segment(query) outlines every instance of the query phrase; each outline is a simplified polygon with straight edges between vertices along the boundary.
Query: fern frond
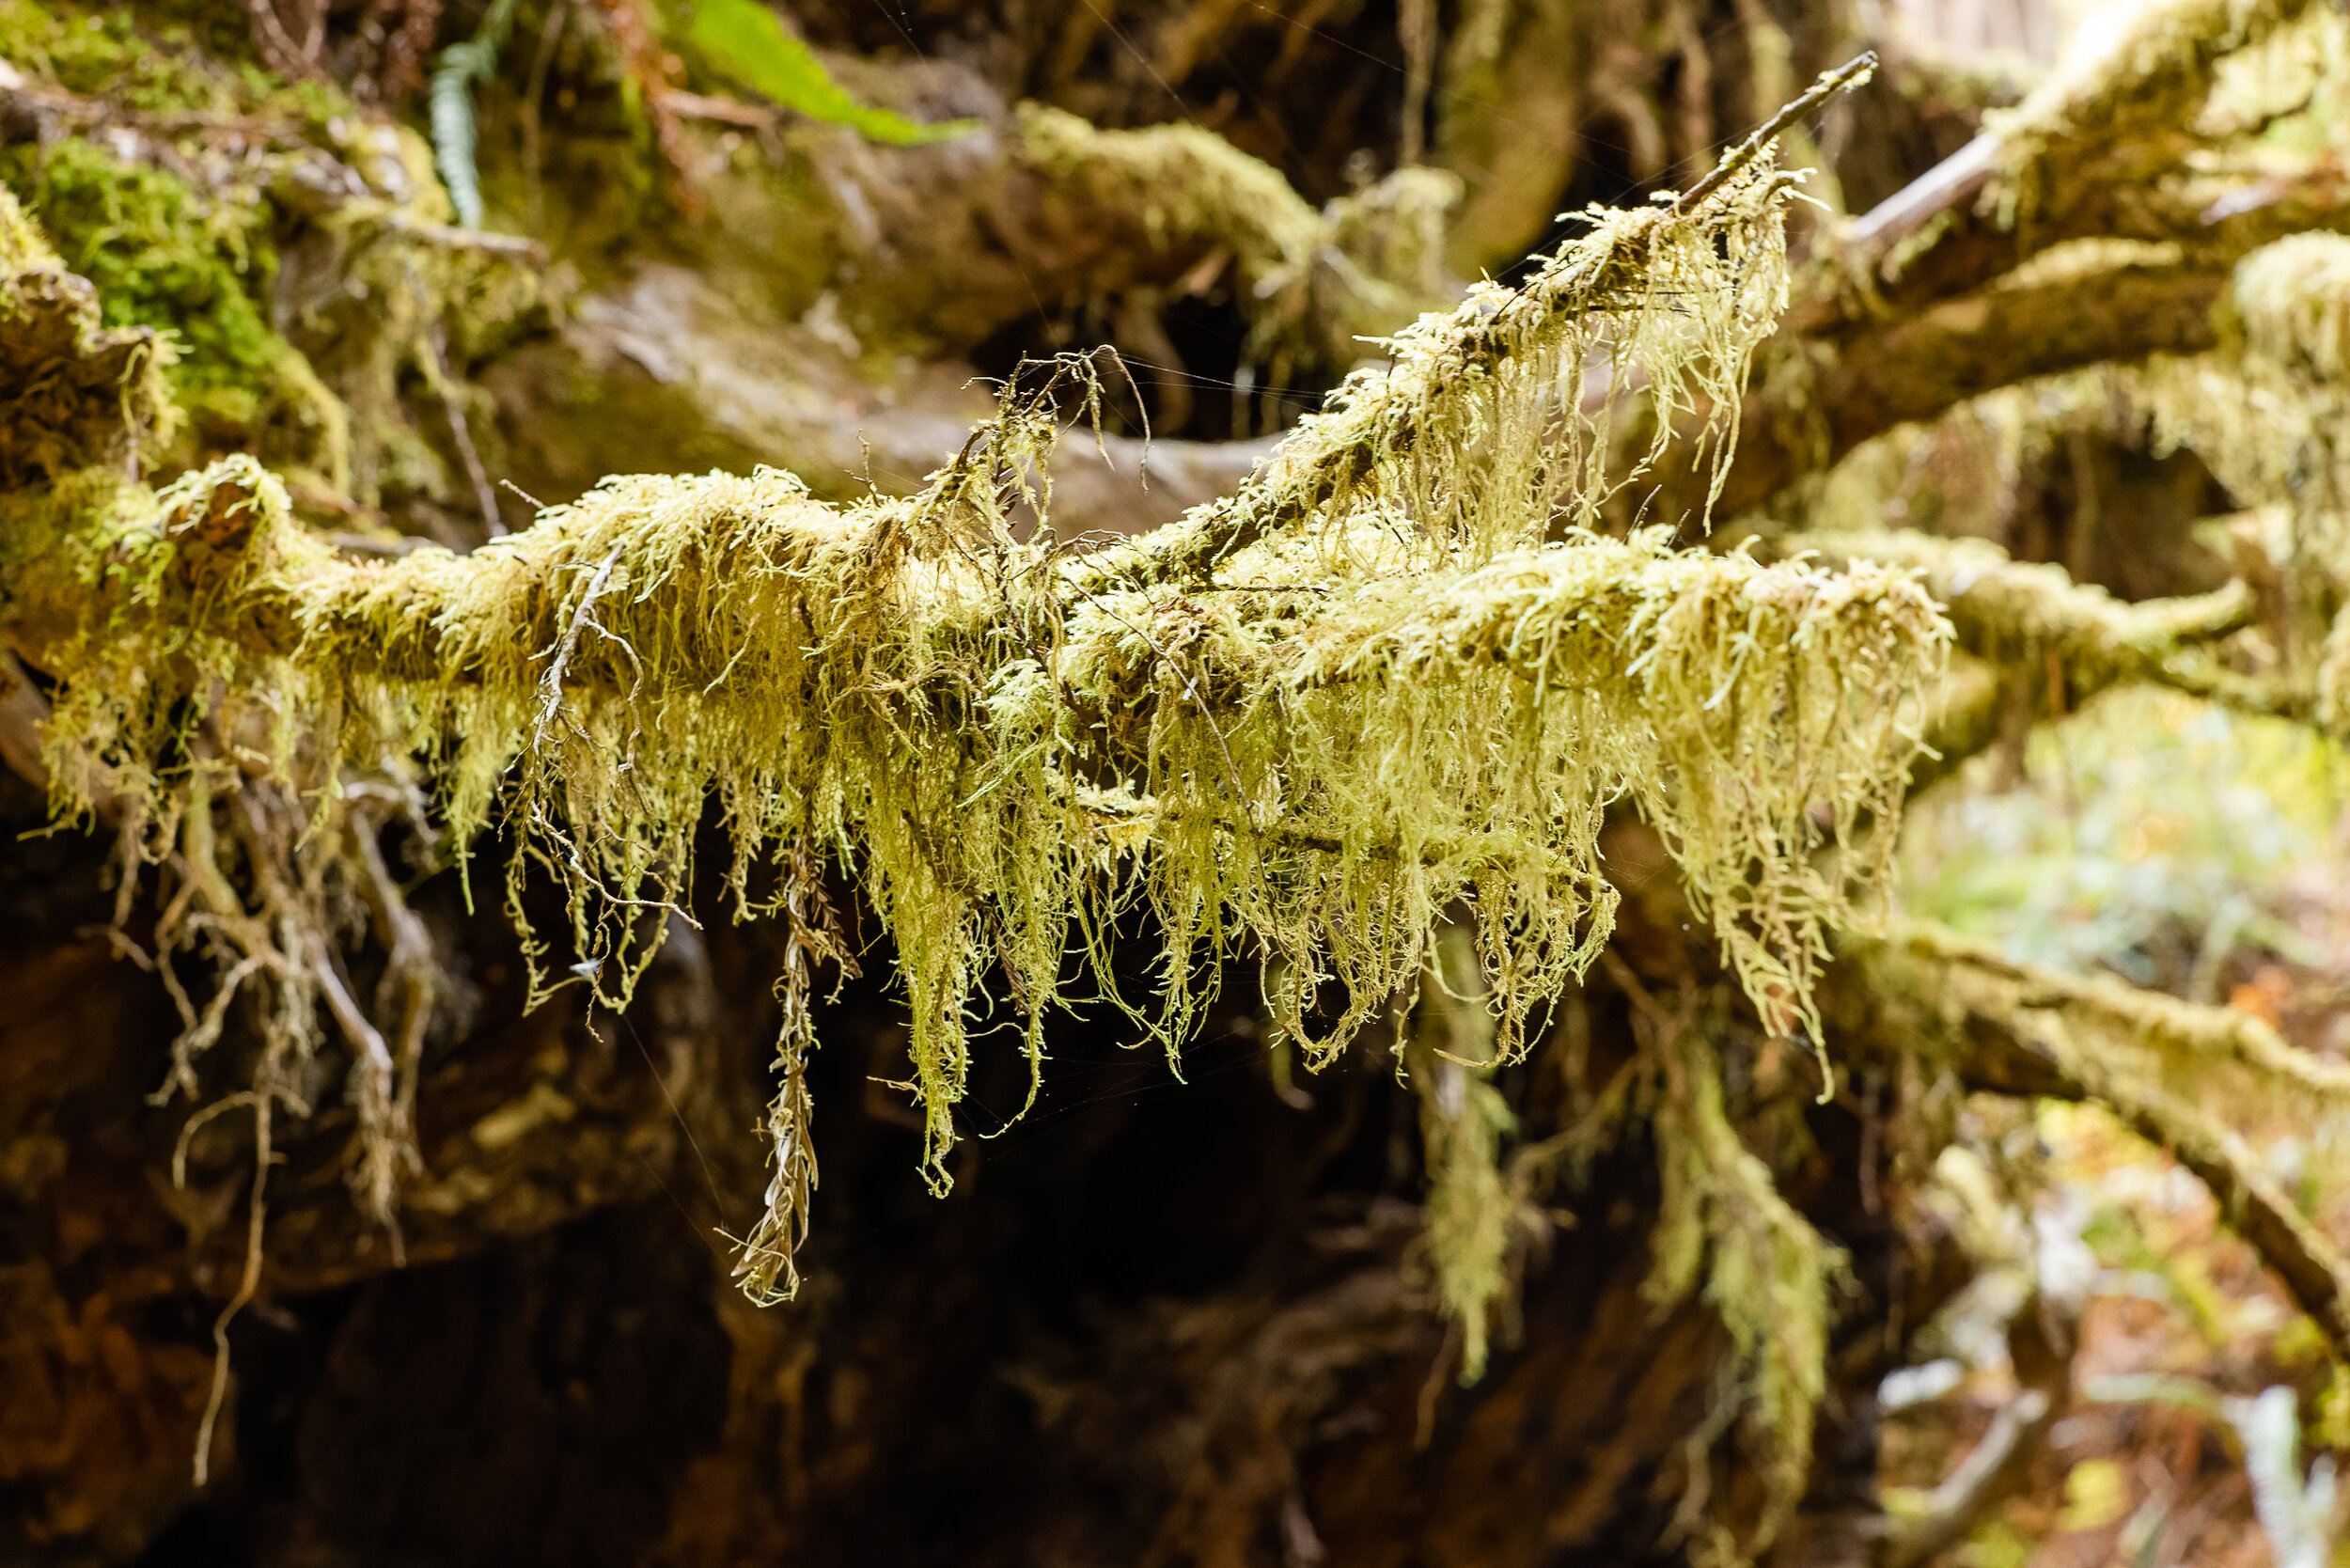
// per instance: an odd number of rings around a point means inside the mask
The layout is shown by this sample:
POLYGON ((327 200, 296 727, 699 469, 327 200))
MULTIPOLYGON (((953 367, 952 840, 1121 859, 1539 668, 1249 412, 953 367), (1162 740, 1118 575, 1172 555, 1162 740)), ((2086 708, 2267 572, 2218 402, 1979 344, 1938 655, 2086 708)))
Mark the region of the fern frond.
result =
POLYGON ((461 224, 467 228, 481 228, 485 216, 477 165, 477 123, 472 94, 476 84, 488 82, 494 73, 496 57, 511 29, 517 0, 495 0, 473 37, 444 51, 436 63, 429 86, 429 116, 435 163, 461 224))

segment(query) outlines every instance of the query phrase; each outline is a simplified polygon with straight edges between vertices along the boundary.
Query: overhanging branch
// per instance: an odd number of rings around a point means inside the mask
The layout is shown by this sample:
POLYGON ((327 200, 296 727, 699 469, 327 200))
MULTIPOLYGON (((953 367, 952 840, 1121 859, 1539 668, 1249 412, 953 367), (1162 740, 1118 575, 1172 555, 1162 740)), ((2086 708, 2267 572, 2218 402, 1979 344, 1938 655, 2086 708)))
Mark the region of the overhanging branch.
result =
POLYGON ((1912 926, 1882 944, 1852 944, 1829 976, 1826 1011, 1849 1044, 1893 1054, 1917 1053, 1945 1064, 1971 1088, 1997 1093, 2102 1102, 2144 1139, 2169 1152, 2210 1188, 2226 1222, 2249 1244, 2322 1331, 2337 1357, 2350 1361, 2350 1264, 2261 1166, 2257 1156, 2212 1107, 2253 1100, 2271 1116, 2324 1117, 2350 1105, 2350 1071, 2295 1051, 2264 1023, 2232 1010, 2187 1004, 2109 979, 2083 979, 2009 960, 1993 949, 1932 926, 1912 926))

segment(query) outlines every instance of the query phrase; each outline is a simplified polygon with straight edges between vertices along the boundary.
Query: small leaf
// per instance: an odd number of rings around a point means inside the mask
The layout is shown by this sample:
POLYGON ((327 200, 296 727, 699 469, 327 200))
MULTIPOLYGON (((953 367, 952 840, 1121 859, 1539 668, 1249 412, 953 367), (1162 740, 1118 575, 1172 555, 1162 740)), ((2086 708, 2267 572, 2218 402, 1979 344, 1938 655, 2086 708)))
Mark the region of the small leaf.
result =
POLYGON ((2076 1464, 2068 1473, 2064 1484, 2064 1505, 2056 1525, 2060 1530, 2082 1530, 2101 1529, 2122 1518, 2129 1511, 2130 1488, 2121 1466, 2111 1459, 2093 1459, 2076 1464))
POLYGON ((926 125, 861 102, 834 82, 805 42, 785 30, 776 16, 760 0, 700 0, 684 39, 716 71, 782 106, 824 121, 847 125, 874 140, 901 146, 942 140, 976 130, 979 122, 969 118, 926 125))

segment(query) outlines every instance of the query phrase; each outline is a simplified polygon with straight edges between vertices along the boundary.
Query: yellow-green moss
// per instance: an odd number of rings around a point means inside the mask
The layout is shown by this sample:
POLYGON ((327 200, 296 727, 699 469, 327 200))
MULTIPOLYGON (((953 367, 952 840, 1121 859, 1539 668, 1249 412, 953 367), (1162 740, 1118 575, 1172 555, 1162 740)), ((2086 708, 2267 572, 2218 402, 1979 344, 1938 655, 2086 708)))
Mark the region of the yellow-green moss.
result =
MULTIPOLYGON (((1658 1086, 1654 1127, 1663 1191, 1647 1293, 1661 1305, 1677 1304, 1704 1279, 1703 1297, 1720 1315, 1751 1388, 1723 1399, 1725 1415, 1744 1405, 1763 1458, 1766 1509, 1754 1537, 1740 1555, 1762 1556, 1801 1500, 1810 1477, 1814 1416, 1825 1385, 1830 1279, 1843 1265, 1843 1259, 1779 1193, 1768 1167, 1746 1146, 1727 1114, 1721 1060, 1709 1036, 1720 1024, 1694 1007, 1677 1020, 1649 1020, 1642 1044, 1654 1055, 1658 1086)), ((1701 1453, 1690 1462, 1711 1464, 1701 1453)))
POLYGON ((1511 1255, 1516 1202, 1499 1159, 1502 1143, 1517 1127, 1508 1101, 1492 1080, 1496 1043, 1474 945, 1459 927, 1439 935, 1413 1017, 1403 1067, 1419 1100, 1423 1158, 1430 1184, 1424 1206, 1425 1245, 1440 1307, 1461 1333, 1460 1382, 1476 1383, 1487 1368, 1494 1318, 1512 1287, 1511 1255))
POLYGON ((42 148, 18 147, 0 151, 0 175, 49 232, 66 267, 94 284, 105 325, 152 327, 169 335, 176 350, 169 379, 202 437, 230 445, 254 441, 280 460, 309 463, 322 447, 332 470, 347 439, 342 412, 299 354, 267 324, 261 305, 276 262, 268 229, 268 211, 255 192, 250 207, 209 197, 166 169, 122 161, 91 141, 71 137, 42 148))
MULTIPOLYGON (((1779 300, 1778 176, 1751 173, 1694 211, 1610 214, 1515 295, 1489 291, 1398 337, 1386 376, 1362 375, 1243 493, 1256 525, 1242 538, 1214 507, 1166 540, 1074 558, 1052 543, 1050 498, 1026 488, 1057 434, 1049 401, 1009 400, 917 496, 831 508, 786 475, 621 478, 464 557, 430 548, 392 561, 346 561, 294 522, 276 478, 239 458, 154 493, 112 475, 8 503, 0 572, 15 635, 59 682, 46 756, 65 812, 108 800, 136 860, 214 866, 198 894, 246 934, 232 968, 274 986, 280 1018, 336 996, 314 955, 335 890, 369 886, 365 812, 423 790, 458 855, 495 826, 538 995, 578 984, 619 1005, 688 888, 712 799, 731 835, 737 913, 781 908, 795 922, 774 1191, 744 1265, 755 1294, 784 1291, 807 1198, 805 990, 824 939, 804 903, 823 863, 853 870, 898 956, 929 1175, 943 1187, 984 982, 1005 988, 1033 1072, 1071 949, 1107 989, 1112 932, 1139 905, 1159 933, 1152 996, 1113 996, 1178 1050, 1232 956, 1265 960, 1277 1026, 1321 1064, 1430 972, 1437 934, 1465 907, 1476 917, 1454 967, 1481 970, 1482 1013, 1454 1030, 1495 1063, 1525 1051, 1527 1020, 1601 952, 1617 906, 1597 838, 1610 810, 1636 808, 1658 830, 1768 1031, 1819 1033, 1810 995, 1830 930, 1870 921, 1949 626, 1910 574, 1860 564, 1840 572, 1671 547, 1668 534, 1543 536, 1635 478, 1596 411, 1557 423, 1595 349, 1638 363, 1664 424, 1734 380, 1779 300), (535 874, 569 892, 567 932, 532 931, 521 892, 535 874), (760 862, 782 863, 772 902, 753 897, 760 862), (227 865, 272 915, 255 924, 227 865), (1023 506, 1047 526, 1016 541, 1023 506)), ((1448 1236, 1453 1309, 1479 1323, 1495 1289, 1494 1155, 1502 1122, 1489 1087, 1436 1143, 1448 1236)), ((1802 1241, 1734 1171, 1704 1201, 1733 1333, 1793 1301, 1802 1241)), ((370 1169, 398 1171, 382 1027, 355 1009, 337 1025, 376 1076, 370 1169)), ((1762 1354, 1764 1419, 1785 1435, 1808 1431, 1803 1343, 1762 1354)), ((184 915, 158 930, 166 955, 199 939, 184 915)), ((1702 1117, 1688 1134, 1715 1158, 1722 1134, 1702 1117)), ((192 1008, 180 1055, 209 1038, 192 1008)))
POLYGON ((16 487, 86 467, 114 469, 172 438, 180 416, 163 373, 171 357, 171 346, 141 329, 106 329, 95 293, 85 280, 68 273, 42 232, 9 192, 0 186, 0 481, 16 487))

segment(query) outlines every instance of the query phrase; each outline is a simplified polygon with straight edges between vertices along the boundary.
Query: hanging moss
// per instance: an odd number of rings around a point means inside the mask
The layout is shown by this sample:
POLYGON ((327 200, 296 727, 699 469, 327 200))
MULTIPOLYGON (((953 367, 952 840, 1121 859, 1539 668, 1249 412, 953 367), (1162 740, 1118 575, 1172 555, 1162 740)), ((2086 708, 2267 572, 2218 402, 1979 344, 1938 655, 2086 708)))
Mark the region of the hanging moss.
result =
POLYGON ((1741 975, 1780 1029, 1803 1021, 1825 925, 1859 917, 1844 882, 1881 875, 1880 852, 1839 869, 1813 859, 1824 831, 1856 846, 1861 818, 1897 813, 1923 688, 1947 635, 1929 600, 1898 572, 1825 573, 1591 538, 1479 566, 1398 574, 1371 534, 1353 541, 1369 571, 1335 575, 1309 554, 1257 556, 1243 593, 1164 586, 1064 599, 1025 548, 944 530, 942 494, 835 514, 786 478, 617 480, 525 534, 464 558, 426 551, 394 563, 342 563, 288 522, 274 480, 232 466, 156 495, 126 489, 101 527, 61 502, 11 526, 9 587, 20 603, 68 604, 100 588, 113 613, 52 644, 43 660, 67 682, 51 733, 54 772, 83 798, 102 788, 167 833, 185 808, 156 763, 206 722, 242 728, 233 694, 272 694, 271 749, 310 777, 392 754, 429 758, 453 842, 465 843, 498 811, 534 859, 572 888, 571 940, 542 962, 585 964, 615 1002, 643 957, 644 910, 682 898, 705 793, 714 789, 738 839, 734 887, 771 848, 810 842, 856 866, 896 946, 914 1012, 913 1055, 940 1181, 967 1058, 964 1011, 990 962, 1032 1011, 1049 1006, 1066 930, 1097 954, 1116 909, 1145 898, 1166 932, 1156 1023, 1173 1045, 1201 1007, 1200 966, 1246 941, 1299 977, 1274 1007, 1319 1057, 1334 1051, 1419 967, 1442 908, 1472 897, 1505 1051, 1515 1053, 1525 1012, 1587 964, 1606 938, 1616 896, 1598 867, 1596 832, 1607 805, 1628 793, 1667 834, 1741 975), (196 517, 241 519, 225 542, 183 540, 196 517), (232 707, 188 706, 216 683, 232 707))
MULTIPOLYGON (((1654 1127, 1663 1195, 1647 1292, 1660 1305, 1677 1304, 1704 1279, 1704 1295, 1731 1334, 1737 1363, 1751 1381, 1751 1393, 1723 1397, 1717 1417, 1746 1408, 1764 1456, 1765 1509, 1753 1539, 1730 1554, 1740 1560, 1764 1553, 1801 1500, 1810 1477, 1814 1414, 1825 1386, 1830 1313, 1828 1287, 1844 1260, 1779 1193, 1768 1167, 1747 1148, 1727 1115, 1722 1064, 1711 1038, 1720 1027, 1693 1006, 1674 1020, 1651 1020, 1644 1044, 1654 1054, 1658 1086, 1654 1127)), ((1702 1452, 1690 1462, 1712 1463, 1702 1452)))
MULTIPOLYGON (((433 995, 413 943, 397 1020, 357 1005, 332 955, 337 911, 363 903, 385 933, 402 926, 373 838, 388 800, 463 856, 494 827, 511 849, 503 872, 540 998, 575 985, 618 1007, 687 896, 708 803, 727 823, 735 912, 790 920, 774 1184, 740 1270, 755 1298, 788 1295, 814 1184, 806 1072, 813 967, 846 958, 820 907, 825 867, 852 871, 898 953, 929 1178, 942 1189, 984 996, 1008 997, 1034 1073, 1071 948, 1107 990, 1111 933, 1139 906, 1159 936, 1151 996, 1109 995, 1179 1052, 1230 957, 1262 958, 1275 1024, 1319 1066, 1443 963, 1458 1073, 1430 1066, 1431 1259, 1474 1371, 1507 1283, 1513 1200, 1497 1160, 1508 1107, 1482 1074, 1526 1051, 1528 1020, 1604 949, 1618 902, 1598 845, 1609 811, 1637 809, 1660 834, 1767 1031, 1820 1035, 1812 994, 1830 931, 1871 922, 1949 626, 1910 573, 1677 549, 1665 527, 1617 540, 1578 526, 1643 483, 1676 430, 1707 429, 1700 489, 1729 451, 1738 382, 1783 299, 1782 177, 1749 167, 1689 208, 1606 214, 1516 291, 1488 289, 1396 336, 1386 369, 1359 373, 1237 493, 1156 538, 1083 557, 1056 545, 1050 498, 1030 486, 1058 433, 1049 394, 1009 399, 916 496, 829 507, 786 474, 619 478, 473 554, 347 561, 294 521, 278 478, 240 456, 154 491, 106 470, 0 500, 0 581, 13 635, 58 682, 45 757, 62 813, 105 802, 125 830, 127 886, 154 865, 180 889, 154 933, 160 969, 201 950, 220 966, 207 1001, 186 988, 173 1087, 193 1094, 230 998, 252 988, 267 1023, 261 1074, 225 1105, 251 1107, 265 1158, 272 1115, 296 1113, 329 1019, 352 1053, 362 1198, 389 1225, 412 1152, 415 1052, 433 995), (567 890, 567 931, 532 931, 520 895, 532 875, 567 890), (1584 395, 1594 361, 1638 368, 1606 400, 1584 395)), ((1752 1173, 1719 1105, 1718 1074, 1685 1042, 1655 1058, 1682 1121, 1659 1120, 1670 1201, 1658 1293, 1691 1289, 1688 1234, 1715 1255, 1707 1292, 1756 1371, 1757 1419, 1787 1446, 1772 1495, 1799 1474, 1818 1378, 1825 1252, 1752 1173)))
POLYGON ((1479 1382, 1487 1368, 1494 1320, 1512 1288, 1512 1252, 1517 1204, 1499 1159, 1504 1141, 1516 1131, 1516 1118, 1493 1078, 1494 1029, 1474 948, 1465 932, 1452 927, 1439 936, 1415 1008, 1402 1066, 1419 1101, 1423 1161, 1430 1181, 1424 1211, 1425 1246, 1441 1309, 1461 1333, 1460 1380, 1465 1387, 1479 1382))

